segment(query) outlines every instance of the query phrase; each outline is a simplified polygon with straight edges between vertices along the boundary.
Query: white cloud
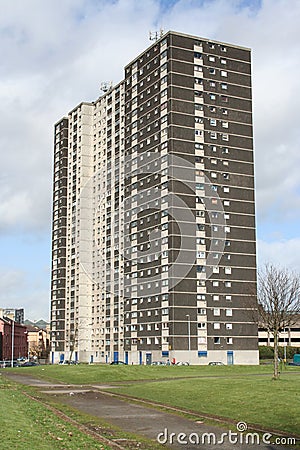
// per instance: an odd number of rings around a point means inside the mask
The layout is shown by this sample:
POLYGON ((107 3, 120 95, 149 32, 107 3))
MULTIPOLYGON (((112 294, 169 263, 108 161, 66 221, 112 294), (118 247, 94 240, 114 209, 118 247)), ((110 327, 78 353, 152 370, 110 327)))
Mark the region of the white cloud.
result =
POLYGON ((249 7, 242 7, 239 0, 223 0, 205 1, 181 0, 175 3, 163 2, 163 13, 157 0, 138 1, 134 0, 104 1, 82 0, 42 3, 37 0, 16 1, 3 4, 0 21, 0 48, 3 55, 0 77, 0 98, 2 109, 1 164, 8 184, 0 186, 0 196, 11 206, 10 221, 3 214, 0 219, 0 228, 13 225, 13 217, 16 224, 29 228, 48 227, 51 205, 52 124, 82 100, 94 100, 99 94, 100 81, 113 80, 116 84, 123 76, 123 67, 148 45, 148 30, 163 26, 165 30, 171 29, 253 47, 253 77, 257 194, 258 212, 261 220, 267 220, 270 212, 274 215, 274 204, 278 219, 299 216, 299 209, 289 205, 300 206, 298 193, 299 181, 298 169, 300 161, 300 135, 296 121, 298 106, 294 99, 300 97, 300 62, 298 54, 300 3, 296 0, 290 0, 289 5, 283 0, 265 0, 258 8, 259 2, 248 2, 249 7), (16 199, 27 199, 19 209, 16 199))
POLYGON ((14 308, 25 308, 25 318, 43 318, 48 321, 49 313, 49 288, 42 279, 38 280, 34 277, 36 275, 25 270, 11 269, 0 267, 0 303, 1 307, 14 308))
POLYGON ((299 258, 300 250, 300 238, 286 240, 284 239, 277 241, 266 242, 262 240, 258 240, 259 253, 258 264, 260 267, 267 263, 272 263, 278 266, 288 268, 300 274, 300 262, 299 258))
MULTIPOLYGON (((52 162, 52 125, 82 100, 90 101, 98 97, 100 81, 113 80, 115 84, 123 78, 123 67, 149 45, 148 31, 163 28, 253 47, 253 91, 254 101, 256 178, 259 227, 265 222, 280 222, 283 238, 291 220, 299 220, 300 202, 299 192, 300 134, 297 122, 298 112, 297 100, 300 96, 300 64, 298 44, 300 37, 300 1, 270 0, 242 2, 238 0, 181 0, 174 2, 151 0, 72 0, 41 2, 37 0, 15 0, 1 5, 0 28, 0 49, 2 56, 0 72, 1 131, 0 140, 2 177, 0 181, 0 229, 2 233, 23 229, 33 232, 44 230, 49 233, 51 216, 52 162)), ((258 253, 281 251, 282 241, 270 244, 258 243, 258 253)), ((18 298, 23 299, 20 289, 18 298)))

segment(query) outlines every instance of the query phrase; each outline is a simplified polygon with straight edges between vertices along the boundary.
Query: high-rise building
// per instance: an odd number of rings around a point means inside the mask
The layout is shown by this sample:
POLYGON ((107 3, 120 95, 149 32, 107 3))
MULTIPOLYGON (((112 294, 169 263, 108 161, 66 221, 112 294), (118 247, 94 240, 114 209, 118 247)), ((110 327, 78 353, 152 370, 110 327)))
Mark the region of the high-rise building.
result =
POLYGON ((249 295, 256 287, 256 249, 251 89, 251 51, 246 48, 169 31, 126 66, 124 80, 114 87, 110 87, 93 103, 81 103, 55 125, 53 209, 51 325, 52 363, 64 359, 74 359, 87 362, 111 362, 118 359, 135 364, 164 360, 206 364, 211 361, 220 361, 227 364, 258 364, 257 326, 251 313, 249 295))

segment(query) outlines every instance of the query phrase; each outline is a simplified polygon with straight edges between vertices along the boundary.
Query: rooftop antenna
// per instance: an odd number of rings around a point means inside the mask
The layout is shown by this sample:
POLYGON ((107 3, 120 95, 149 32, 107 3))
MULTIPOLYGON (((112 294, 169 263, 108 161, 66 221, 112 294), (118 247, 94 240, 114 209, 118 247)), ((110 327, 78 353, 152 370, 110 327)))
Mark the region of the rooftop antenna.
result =
POLYGON ((105 93, 106 93, 110 90, 112 89, 113 83, 112 81, 103 81, 105 82, 101 82, 100 86, 100 90, 104 92, 105 93))
POLYGON ((164 32, 164 31, 161 27, 159 31, 155 30, 157 31, 149 31, 149 40, 152 41, 156 41, 163 36, 164 32))

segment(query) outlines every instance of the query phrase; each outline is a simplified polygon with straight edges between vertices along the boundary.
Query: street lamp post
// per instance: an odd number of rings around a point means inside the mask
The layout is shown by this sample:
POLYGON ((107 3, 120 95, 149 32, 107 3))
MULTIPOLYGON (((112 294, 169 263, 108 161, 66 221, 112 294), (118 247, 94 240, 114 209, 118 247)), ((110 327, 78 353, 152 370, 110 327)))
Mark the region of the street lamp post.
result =
POLYGON ((191 343, 191 338, 190 321, 190 315, 188 314, 186 315, 187 319, 188 335, 188 347, 189 355, 189 359, 190 361, 190 357, 191 343))
POLYGON ((286 364, 287 352, 286 345, 287 347, 286 338, 286 330, 284 327, 284 363, 286 364))
POLYGON ((13 367, 14 351, 14 322, 12 319, 12 329, 11 346, 11 367, 13 367))

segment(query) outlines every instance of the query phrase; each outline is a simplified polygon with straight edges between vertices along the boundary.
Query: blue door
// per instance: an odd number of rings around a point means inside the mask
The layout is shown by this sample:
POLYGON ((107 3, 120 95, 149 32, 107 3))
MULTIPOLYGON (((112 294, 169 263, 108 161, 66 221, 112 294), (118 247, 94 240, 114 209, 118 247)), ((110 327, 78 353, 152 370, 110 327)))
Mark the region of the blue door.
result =
POLYGON ((233 351, 227 351, 227 365, 232 365, 234 364, 233 351))
POLYGON ((146 353, 146 365, 151 365, 152 361, 152 354, 150 353, 146 353))
POLYGON ((115 362, 119 360, 119 355, 118 351, 115 351, 114 354, 114 360, 115 362))
POLYGON ((125 362, 127 365, 129 360, 128 355, 128 351, 126 351, 125 354, 125 362))
POLYGON ((139 354, 139 364, 142 365, 143 364, 142 357, 142 351, 140 351, 139 354))

